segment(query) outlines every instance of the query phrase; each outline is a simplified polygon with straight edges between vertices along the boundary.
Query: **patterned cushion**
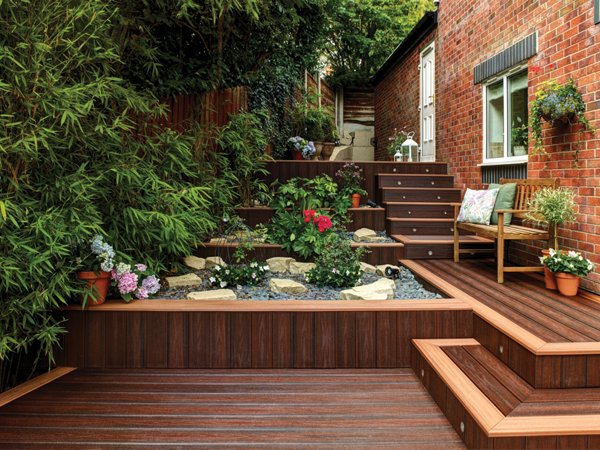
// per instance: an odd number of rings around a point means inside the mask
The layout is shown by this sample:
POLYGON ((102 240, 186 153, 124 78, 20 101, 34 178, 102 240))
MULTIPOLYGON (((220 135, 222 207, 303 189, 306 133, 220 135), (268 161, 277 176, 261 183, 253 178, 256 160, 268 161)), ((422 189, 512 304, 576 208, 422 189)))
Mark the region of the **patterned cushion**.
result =
POLYGON ((478 190, 467 189, 460 210, 457 221, 464 222, 489 225, 491 216, 494 209, 495 201, 500 189, 478 190))

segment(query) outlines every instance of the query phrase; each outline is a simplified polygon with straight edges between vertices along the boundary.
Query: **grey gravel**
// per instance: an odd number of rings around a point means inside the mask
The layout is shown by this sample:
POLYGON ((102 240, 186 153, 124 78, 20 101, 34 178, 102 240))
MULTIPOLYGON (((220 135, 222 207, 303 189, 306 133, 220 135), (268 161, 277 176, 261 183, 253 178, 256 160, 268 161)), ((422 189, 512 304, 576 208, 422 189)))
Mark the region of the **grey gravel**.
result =
MULTIPOLYGON (((288 273, 268 273, 265 279, 259 286, 243 286, 239 289, 235 286, 226 286, 237 294, 238 299, 259 300, 339 300, 340 291, 348 288, 338 288, 320 287, 310 284, 305 280, 303 275, 292 275, 288 273), (269 290, 269 281, 271 277, 292 279, 303 284, 308 288, 308 292, 301 294, 292 294, 274 293, 269 290)), ((439 293, 427 291, 408 269, 400 267, 400 279, 395 280, 396 287, 393 299, 443 299, 439 293)), ((194 272, 204 280, 202 285, 191 288, 184 288, 162 289, 155 298, 168 299, 185 299, 187 292, 214 289, 208 282, 210 271, 203 270, 194 272)), ((364 274, 357 285, 370 284, 381 278, 375 274, 364 274)))

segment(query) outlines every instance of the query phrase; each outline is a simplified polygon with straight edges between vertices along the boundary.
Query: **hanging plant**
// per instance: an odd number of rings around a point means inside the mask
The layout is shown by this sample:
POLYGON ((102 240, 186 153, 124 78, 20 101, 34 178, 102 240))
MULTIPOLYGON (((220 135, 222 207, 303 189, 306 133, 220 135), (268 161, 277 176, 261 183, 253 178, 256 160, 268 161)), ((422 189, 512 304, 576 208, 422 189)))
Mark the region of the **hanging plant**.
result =
MULTIPOLYGON (((595 132, 588 119, 584 115, 586 108, 583 98, 571 77, 566 83, 560 84, 554 80, 550 80, 541 84, 535 94, 535 99, 531 105, 530 118, 530 126, 533 138, 535 142, 534 147, 534 153, 541 154, 546 153, 542 147, 542 119, 554 126, 559 126, 571 124, 578 120, 583 126, 579 133, 586 131, 595 132)), ((579 150, 577 147, 575 158, 577 160, 579 150)))

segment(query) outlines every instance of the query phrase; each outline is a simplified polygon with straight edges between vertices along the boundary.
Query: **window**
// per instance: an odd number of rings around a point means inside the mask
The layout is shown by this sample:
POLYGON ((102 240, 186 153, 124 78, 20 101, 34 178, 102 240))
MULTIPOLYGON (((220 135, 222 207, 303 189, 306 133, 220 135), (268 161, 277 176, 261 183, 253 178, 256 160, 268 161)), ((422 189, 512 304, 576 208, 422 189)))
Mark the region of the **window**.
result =
POLYGON ((600 23, 600 0, 594 0, 594 19, 595 23, 600 23))
POLYGON ((527 162, 528 136, 528 83, 527 70, 515 72, 510 72, 489 82, 484 88, 484 163, 500 163, 504 162, 511 163, 522 161, 527 162))

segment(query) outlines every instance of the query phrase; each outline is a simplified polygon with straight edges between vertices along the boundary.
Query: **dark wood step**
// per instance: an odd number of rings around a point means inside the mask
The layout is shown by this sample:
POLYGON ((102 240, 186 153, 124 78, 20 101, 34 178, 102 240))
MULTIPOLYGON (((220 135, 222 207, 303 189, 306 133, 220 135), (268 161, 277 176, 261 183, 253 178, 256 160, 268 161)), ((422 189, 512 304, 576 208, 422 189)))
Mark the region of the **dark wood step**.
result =
POLYGON ((404 174, 400 175, 392 174, 378 174, 378 188, 389 187, 417 187, 436 188, 440 187, 445 188, 449 188, 454 186, 454 177, 450 175, 438 174, 404 174))
POLYGON ((434 189, 426 188, 391 188, 380 188, 380 197, 382 202, 437 202, 445 203, 452 202, 460 202, 461 198, 461 190, 457 188, 438 188, 434 189))
MULTIPOLYGON (((412 235, 394 234, 393 238, 404 244, 404 257, 407 259, 451 259, 453 256, 453 236, 435 235, 412 235)), ((461 248, 471 249, 472 253, 461 255, 464 257, 473 257, 488 256, 494 249, 494 245, 493 241, 472 235, 460 235, 461 248)))
POLYGON ((449 203, 417 202, 386 202, 387 217, 396 218, 452 218, 454 213, 454 207, 449 203))
POLYGON ((393 235, 397 234, 406 235, 452 235, 454 230, 453 219, 427 218, 392 218, 388 217, 386 220, 386 225, 388 234, 393 235))

